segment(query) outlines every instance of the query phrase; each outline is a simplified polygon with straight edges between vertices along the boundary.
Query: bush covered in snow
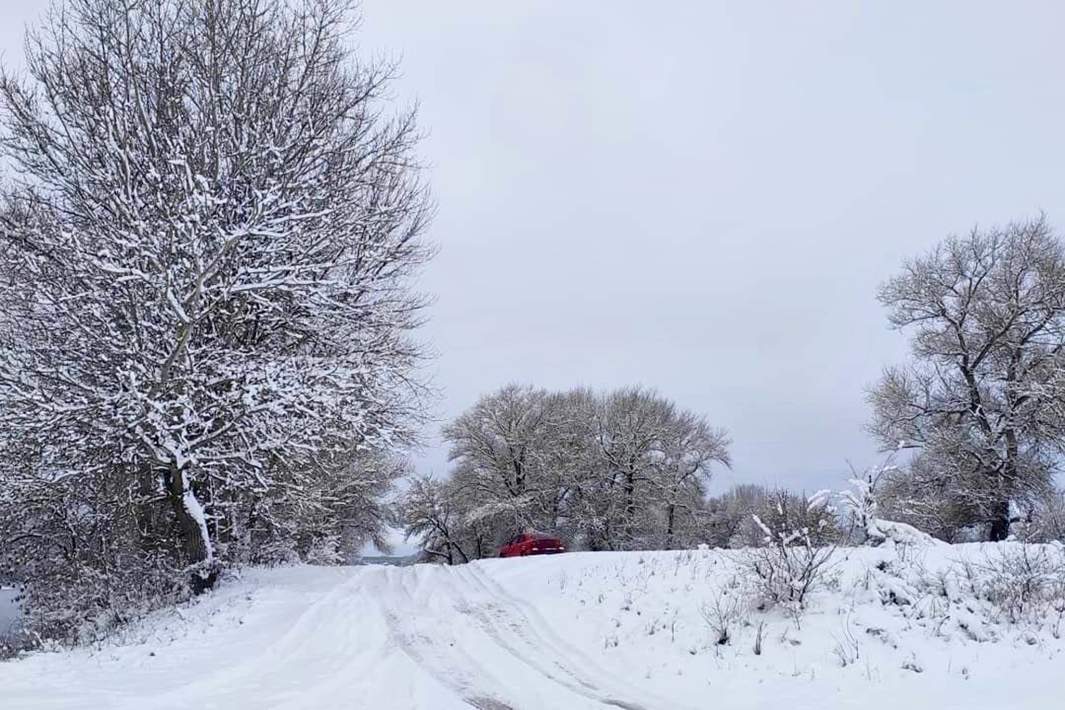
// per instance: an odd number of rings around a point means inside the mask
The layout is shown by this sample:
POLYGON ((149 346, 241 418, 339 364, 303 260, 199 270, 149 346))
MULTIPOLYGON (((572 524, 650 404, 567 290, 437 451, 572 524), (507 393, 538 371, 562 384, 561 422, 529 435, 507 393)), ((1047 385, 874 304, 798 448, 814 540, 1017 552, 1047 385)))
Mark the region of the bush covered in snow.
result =
MULTIPOLYGON (((797 611, 803 607, 809 594, 831 583, 834 579, 832 564, 835 546, 825 542, 822 535, 827 522, 820 526, 822 530, 791 526, 786 506, 789 500, 782 496, 778 501, 777 513, 773 520, 767 523, 757 516, 753 518, 764 535, 763 545, 740 552, 741 565, 749 576, 760 607, 765 608, 780 604, 797 611)), ((831 508, 825 495, 813 497, 803 505, 807 512, 816 511, 831 513, 831 508)))
POLYGON ((1014 543, 1002 543, 996 546, 971 545, 936 548, 937 563, 946 555, 946 564, 939 563, 933 568, 926 564, 930 550, 900 548, 894 558, 885 559, 867 571, 864 586, 884 604, 914 623, 945 639, 958 635, 976 642, 993 641, 1012 634, 1028 639, 1049 636, 1060 639, 1065 627, 1065 554, 1060 547, 1014 543))

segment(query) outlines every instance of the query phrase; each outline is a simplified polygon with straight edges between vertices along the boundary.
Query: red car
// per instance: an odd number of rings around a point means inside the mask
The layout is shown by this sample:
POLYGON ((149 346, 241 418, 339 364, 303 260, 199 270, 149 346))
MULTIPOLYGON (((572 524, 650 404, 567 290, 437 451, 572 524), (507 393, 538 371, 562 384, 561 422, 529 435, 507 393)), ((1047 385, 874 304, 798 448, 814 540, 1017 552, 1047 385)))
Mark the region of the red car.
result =
POLYGON ((560 553, 565 551, 565 547, 560 539, 539 533, 523 533, 512 538, 500 548, 499 557, 508 557, 560 553))

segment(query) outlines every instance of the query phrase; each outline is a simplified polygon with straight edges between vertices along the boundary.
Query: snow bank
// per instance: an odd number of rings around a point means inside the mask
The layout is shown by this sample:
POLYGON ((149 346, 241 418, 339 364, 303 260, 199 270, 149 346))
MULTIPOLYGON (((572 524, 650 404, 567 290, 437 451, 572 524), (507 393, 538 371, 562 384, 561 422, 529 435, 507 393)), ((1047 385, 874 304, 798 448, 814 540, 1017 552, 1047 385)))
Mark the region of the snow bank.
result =
POLYGON ((928 545, 930 546, 939 545, 947 544, 914 527, 905 523, 876 519, 871 519, 867 529, 867 535, 874 544, 928 545))
POLYGON ((362 708, 408 710, 583 708, 645 710, 718 707, 734 710, 774 707, 800 709, 1047 708, 1060 706, 1064 607, 1057 613, 1046 599, 1015 610, 1001 571, 1018 560, 1019 545, 896 545, 838 551, 831 581, 810 597, 805 608, 754 609, 743 578, 742 553, 712 550, 642 553, 590 553, 485 561, 459 567, 303 567, 250 571, 195 604, 153 617, 105 647, 34 656, 0 665, 0 683, 7 706, 23 708, 362 708), (716 626, 729 625, 726 644, 716 626))

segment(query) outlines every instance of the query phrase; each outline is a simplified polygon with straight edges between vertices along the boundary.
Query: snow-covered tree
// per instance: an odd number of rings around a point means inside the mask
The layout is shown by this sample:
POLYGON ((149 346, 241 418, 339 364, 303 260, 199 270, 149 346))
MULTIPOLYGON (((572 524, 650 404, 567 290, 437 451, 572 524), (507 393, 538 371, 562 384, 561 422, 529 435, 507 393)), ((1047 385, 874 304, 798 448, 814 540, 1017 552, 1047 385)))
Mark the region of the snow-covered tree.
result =
POLYGON ((511 536, 515 530, 532 529, 559 531, 567 524, 567 506, 575 483, 582 474, 579 463, 588 447, 588 419, 581 419, 580 393, 553 394, 541 389, 511 385, 483 398, 444 428, 444 435, 450 446, 450 458, 455 465, 445 491, 462 513, 463 528, 472 536, 468 544, 477 549, 491 549, 495 541, 511 536))
POLYGON ((394 475, 387 452, 408 440, 421 389, 412 375, 420 354, 410 337, 424 303, 409 287, 410 278, 431 254, 421 239, 431 208, 413 154, 417 136, 412 113, 393 114, 384 100, 391 67, 358 63, 348 44, 349 3, 330 0, 66 0, 28 38, 25 78, 6 71, 0 79, 0 149, 15 175, 4 187, 0 223, 0 488, 20 490, 18 497, 49 502, 31 516, 16 504, 3 508, 12 539, 46 538, 51 550, 65 545, 62 516, 87 516, 136 538, 130 549, 166 551, 194 572, 193 586, 211 586, 224 551, 249 550, 265 542, 285 544, 302 524, 291 516, 347 518, 338 528, 351 529, 360 508, 394 475))
POLYGON ((1053 489, 1043 498, 1035 502, 1028 525, 1028 538, 1034 541, 1056 541, 1065 543, 1065 490, 1053 489))
POLYGON ((1055 470, 1065 435, 1065 251, 1044 218, 946 240, 925 256, 908 262, 901 273, 881 287, 880 299, 888 308, 892 326, 911 331, 914 361, 910 366, 888 369, 871 394, 874 416, 872 430, 888 450, 900 447, 920 449, 910 475, 917 486, 941 489, 954 508, 973 510, 972 523, 987 524, 992 540, 1008 536, 1012 505, 1045 490, 1055 470))
POLYGON ((695 520, 694 511, 703 507, 706 495, 705 482, 709 480, 710 466, 714 464, 731 465, 728 450, 730 439, 724 430, 711 428, 704 419, 686 411, 678 411, 668 424, 661 440, 661 459, 656 483, 661 489, 665 505, 665 527, 663 545, 665 549, 674 549, 682 538, 690 538, 696 531, 689 528, 686 535, 680 535, 685 520, 695 520))
POLYGON ((450 445, 449 459, 455 463, 455 474, 474 497, 504 513, 509 509, 510 522, 519 524, 531 515, 544 482, 548 431, 554 425, 551 420, 555 412, 551 405, 549 393, 543 390, 511 385, 490 396, 483 397, 469 410, 444 428, 444 438, 450 445))
POLYGON ((425 555, 431 558, 451 564, 470 561, 473 550, 467 552, 468 527, 463 518, 463 507, 458 497, 449 488, 448 482, 439 481, 428 476, 418 476, 411 479, 400 503, 398 517, 406 532, 406 540, 417 539, 425 555))
POLYGON ((675 408, 672 403, 639 388, 627 388, 606 395, 600 404, 596 425, 596 443, 603 462, 602 478, 595 497, 601 502, 602 540, 598 543, 616 549, 629 549, 645 546, 648 541, 641 539, 652 528, 641 519, 645 508, 640 504, 648 497, 663 492, 656 484, 663 456, 662 445, 669 424, 675 415, 675 408))
POLYGON ((754 523, 753 516, 766 508, 770 492, 766 487, 755 484, 736 484, 719 495, 710 497, 707 502, 702 541, 713 547, 722 548, 735 548, 759 545, 765 536, 754 523))

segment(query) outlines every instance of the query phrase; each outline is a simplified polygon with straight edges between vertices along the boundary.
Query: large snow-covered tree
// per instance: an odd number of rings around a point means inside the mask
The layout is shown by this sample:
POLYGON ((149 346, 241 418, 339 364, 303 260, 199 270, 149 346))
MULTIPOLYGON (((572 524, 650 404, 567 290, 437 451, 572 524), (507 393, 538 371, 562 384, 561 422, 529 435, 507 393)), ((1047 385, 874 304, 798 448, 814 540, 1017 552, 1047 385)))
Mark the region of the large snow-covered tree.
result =
POLYGON ((451 446, 449 459, 455 462, 459 474, 468 479, 470 485, 489 498, 499 500, 512 499, 519 505, 531 504, 545 472, 548 433, 555 424, 556 409, 552 407, 549 393, 543 390, 510 385, 488 397, 483 397, 470 409, 444 428, 444 436, 451 446))
POLYGON ((596 420, 595 444, 602 461, 601 474, 595 498, 605 504, 601 508, 601 543, 610 547, 675 547, 679 513, 688 512, 705 501, 704 484, 714 463, 729 465, 729 437, 724 430, 710 427, 702 417, 680 409, 670 401, 644 388, 626 388, 611 393, 602 399, 596 420))
POLYGON ((908 262, 901 273, 883 285, 879 298, 887 306, 892 326, 911 332, 914 360, 909 366, 888 369, 870 395, 874 413, 872 429, 887 449, 915 447, 919 452, 905 479, 915 498, 942 500, 941 510, 968 511, 969 522, 987 524, 992 539, 1004 539, 1009 533, 1011 504, 1044 491, 1051 479, 1065 443, 1065 250, 1044 218, 990 230, 975 230, 964 238, 950 238, 922 257, 908 262))
MULTIPOLYGON (((335 521, 374 496, 397 474, 387 451, 408 439, 422 389, 414 374, 420 351, 410 337, 424 303, 409 287, 410 278, 431 254, 422 237, 431 208, 413 152, 418 137, 412 112, 393 112, 385 100, 392 67, 358 62, 350 50, 350 3, 333 0, 65 0, 28 37, 25 75, 5 72, 0 80, 0 148, 13 174, 4 186, 0 222, 0 484, 32 498, 67 491, 79 499, 74 514, 126 510, 131 534, 156 548, 174 543, 174 551, 195 574, 195 586, 210 586, 220 563, 219 552, 257 545, 255 536, 292 535, 292 514, 335 521)), ((24 541, 63 532, 40 511, 10 535, 24 541)))

